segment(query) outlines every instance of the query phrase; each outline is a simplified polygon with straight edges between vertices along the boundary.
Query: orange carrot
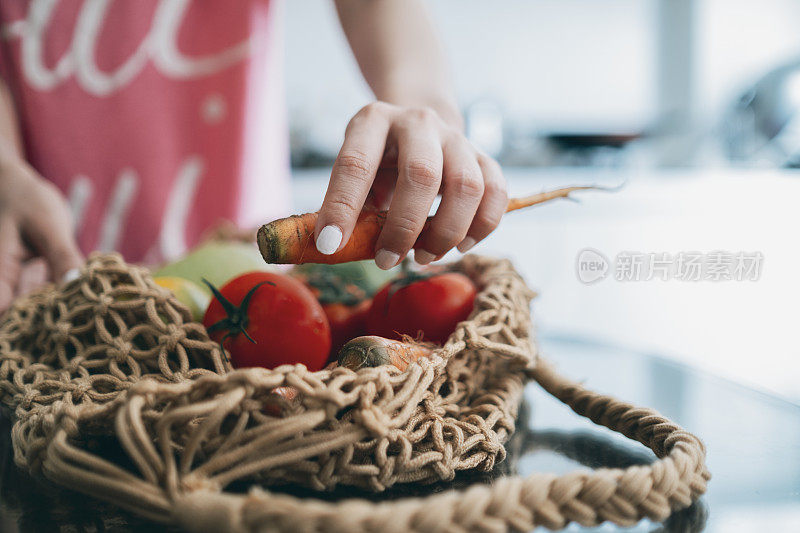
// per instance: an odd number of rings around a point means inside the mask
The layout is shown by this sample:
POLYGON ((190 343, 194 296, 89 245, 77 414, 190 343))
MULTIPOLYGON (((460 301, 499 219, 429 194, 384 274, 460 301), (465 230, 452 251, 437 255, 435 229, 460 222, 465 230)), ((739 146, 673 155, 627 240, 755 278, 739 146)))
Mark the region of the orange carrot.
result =
MULTIPOLYGON (((266 263, 287 264, 318 263, 334 264, 374 258, 376 243, 386 219, 386 211, 363 210, 360 215, 349 240, 342 249, 331 255, 322 254, 316 248, 314 232, 318 216, 317 212, 295 215, 265 224, 258 231, 257 239, 259 248, 266 263)), ((514 198, 509 200, 506 212, 543 203, 558 198, 568 198, 570 193, 576 191, 602 188, 594 186, 574 186, 544 192, 523 198, 514 198)), ((430 216, 424 226, 423 231, 427 228, 431 221, 430 216)))
POLYGON ((360 215, 349 240, 343 248, 331 255, 321 254, 316 247, 314 233, 318 213, 308 213, 301 215, 294 215, 265 224, 258 231, 257 240, 262 256, 267 263, 284 264, 323 263, 334 264, 374 258, 374 248, 386 217, 386 213, 365 209, 360 215))
POLYGON ((345 344, 339 352, 338 361, 339 365, 354 370, 366 367, 375 367, 385 364, 391 364, 401 370, 405 370, 410 364, 432 353, 432 349, 430 345, 412 342, 410 340, 402 341, 371 335, 354 338, 345 344))

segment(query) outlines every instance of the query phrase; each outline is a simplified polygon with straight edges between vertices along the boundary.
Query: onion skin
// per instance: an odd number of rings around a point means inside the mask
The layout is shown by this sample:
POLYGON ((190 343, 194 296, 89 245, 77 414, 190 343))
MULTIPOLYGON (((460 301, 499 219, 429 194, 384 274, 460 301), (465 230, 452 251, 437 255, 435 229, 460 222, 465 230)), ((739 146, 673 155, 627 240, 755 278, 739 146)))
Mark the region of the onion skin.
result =
POLYGON ((391 364, 403 372, 412 363, 417 361, 420 357, 429 356, 432 352, 431 346, 407 341, 400 341, 372 335, 355 338, 345 344, 339 352, 338 359, 339 365, 353 370, 357 370, 367 367, 376 367, 387 364, 391 364))

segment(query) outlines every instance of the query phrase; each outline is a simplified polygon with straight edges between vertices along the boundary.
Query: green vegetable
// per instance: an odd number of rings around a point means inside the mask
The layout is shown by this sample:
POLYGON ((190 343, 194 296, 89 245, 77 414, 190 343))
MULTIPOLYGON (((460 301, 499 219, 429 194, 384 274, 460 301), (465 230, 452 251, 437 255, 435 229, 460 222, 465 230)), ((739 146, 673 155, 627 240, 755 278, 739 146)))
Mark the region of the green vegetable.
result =
POLYGON ((187 307, 195 321, 201 321, 210 301, 210 297, 207 290, 193 282, 187 279, 178 277, 164 277, 154 277, 155 283, 171 291, 177 299, 187 307))
POLYGON ((391 279, 395 277, 397 273, 397 269, 393 269, 386 271, 382 270, 376 266, 372 260, 359 261, 335 264, 306 264, 298 265, 295 270, 300 273, 309 275, 320 272, 327 272, 332 273, 341 278, 346 282, 352 283, 363 290, 371 297, 381 287, 391 279))
POLYGON ((227 241, 211 241, 196 248, 184 257, 157 270, 153 275, 157 277, 179 277, 193 282, 202 288, 206 293, 211 294, 203 281, 203 277, 216 286, 221 286, 233 278, 247 272, 256 271, 266 271, 273 272, 277 270, 265 263, 255 244, 227 241))

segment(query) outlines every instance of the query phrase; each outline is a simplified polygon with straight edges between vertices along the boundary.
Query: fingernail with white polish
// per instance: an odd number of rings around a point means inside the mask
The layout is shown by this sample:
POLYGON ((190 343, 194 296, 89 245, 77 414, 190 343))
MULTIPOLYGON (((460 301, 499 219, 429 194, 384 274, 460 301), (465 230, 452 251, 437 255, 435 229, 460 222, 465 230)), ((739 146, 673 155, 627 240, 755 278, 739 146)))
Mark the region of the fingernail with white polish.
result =
POLYGON ((80 273, 79 269, 73 268, 64 273, 62 277, 62 283, 68 283, 75 280, 79 277, 80 273))
POLYGON ((378 267, 384 270, 387 270, 395 266, 398 262, 400 258, 399 254, 390 251, 385 249, 381 249, 376 253, 375 258, 375 262, 378 267))
POLYGON ((425 250, 420 249, 414 251, 414 261, 421 265, 426 265, 430 263, 436 259, 435 255, 425 250))
POLYGON ((337 251, 342 241, 342 231, 336 226, 328 225, 321 230, 317 239, 316 240, 316 247, 319 252, 326 255, 330 255, 337 251))
POLYGON ((461 253, 465 253, 471 249, 477 242, 474 238, 470 237, 466 237, 457 247, 457 248, 461 253))

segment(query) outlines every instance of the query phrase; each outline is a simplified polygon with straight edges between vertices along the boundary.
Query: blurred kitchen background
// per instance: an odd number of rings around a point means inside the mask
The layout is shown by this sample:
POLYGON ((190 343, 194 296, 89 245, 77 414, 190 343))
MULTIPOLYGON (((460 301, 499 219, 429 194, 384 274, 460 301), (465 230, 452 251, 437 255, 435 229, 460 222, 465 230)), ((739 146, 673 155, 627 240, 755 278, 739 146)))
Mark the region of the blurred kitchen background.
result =
MULTIPOLYGON (((626 185, 617 193, 583 192, 580 203, 562 202, 510 215, 475 252, 510 257, 540 295, 533 307, 540 335, 592 340, 661 355, 800 401, 800 351, 796 337, 800 291, 800 247, 798 243, 800 184, 800 3, 795 0, 554 0, 432 0, 427 2, 451 61, 455 83, 471 140, 502 162, 513 196, 571 184, 626 185), (621 252, 678 254, 683 251, 760 252, 764 258, 757 281, 616 281, 613 276, 587 286, 576 275, 576 257, 587 246, 612 259, 621 252)), ((303 0, 283 3, 287 92, 296 211, 317 210, 349 117, 372 99, 338 26, 330 0, 303 0)))

